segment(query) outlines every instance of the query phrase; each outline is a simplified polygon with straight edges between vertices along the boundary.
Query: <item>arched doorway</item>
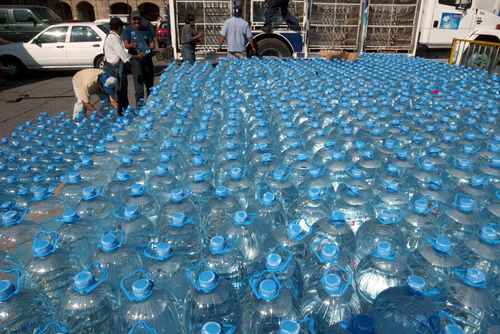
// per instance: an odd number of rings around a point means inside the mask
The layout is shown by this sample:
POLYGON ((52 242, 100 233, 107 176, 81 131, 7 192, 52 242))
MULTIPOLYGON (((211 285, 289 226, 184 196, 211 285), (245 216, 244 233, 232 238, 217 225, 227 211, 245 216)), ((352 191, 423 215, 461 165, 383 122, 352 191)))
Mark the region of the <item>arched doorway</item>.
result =
POLYGON ((71 20, 73 19, 73 15, 71 6, 65 2, 60 1, 54 5, 54 10, 63 20, 71 20))
POLYGON ((138 6, 138 10, 140 11, 141 15, 145 17, 147 20, 152 21, 156 21, 160 15, 160 11, 159 7, 155 4, 147 2, 145 2, 138 6))
POLYGON ((84 21, 95 21, 95 14, 93 6, 89 3, 85 1, 81 1, 76 5, 77 11, 78 19, 84 21))
POLYGON ((131 6, 127 4, 122 2, 117 2, 119 3, 115 3, 110 6, 110 14, 111 16, 116 15, 121 15, 119 16, 128 15, 126 16, 130 15, 131 11, 131 6))

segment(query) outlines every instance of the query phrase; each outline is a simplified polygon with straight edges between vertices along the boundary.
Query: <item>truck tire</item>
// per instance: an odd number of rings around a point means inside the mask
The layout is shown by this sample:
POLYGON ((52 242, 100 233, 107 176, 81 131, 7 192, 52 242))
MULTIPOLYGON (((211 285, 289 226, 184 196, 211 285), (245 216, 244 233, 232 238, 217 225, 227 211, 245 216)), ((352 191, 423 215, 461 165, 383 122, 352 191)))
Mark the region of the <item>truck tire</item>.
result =
POLYGON ((16 78, 23 73, 26 69, 24 65, 18 58, 8 56, 10 57, 4 57, 0 59, 0 64, 1 66, 0 71, 4 72, 7 78, 16 78))
POLYGON ((257 41, 257 56, 263 56, 286 57, 292 57, 292 52, 288 46, 282 41, 276 38, 265 38, 257 41))

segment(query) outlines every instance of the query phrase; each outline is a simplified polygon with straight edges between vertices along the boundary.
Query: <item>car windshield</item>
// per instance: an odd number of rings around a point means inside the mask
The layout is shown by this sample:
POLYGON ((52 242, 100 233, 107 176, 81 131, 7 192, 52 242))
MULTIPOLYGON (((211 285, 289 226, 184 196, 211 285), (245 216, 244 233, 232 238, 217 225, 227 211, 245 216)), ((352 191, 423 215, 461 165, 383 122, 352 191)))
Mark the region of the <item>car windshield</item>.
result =
POLYGON ((104 24, 97 25, 99 29, 101 29, 106 35, 110 33, 110 28, 108 23, 104 24))
POLYGON ((38 18, 39 18, 44 22, 51 23, 51 24, 55 23, 59 23, 63 20, 54 12, 51 9, 43 7, 32 7, 34 8, 30 8, 35 14, 38 18))

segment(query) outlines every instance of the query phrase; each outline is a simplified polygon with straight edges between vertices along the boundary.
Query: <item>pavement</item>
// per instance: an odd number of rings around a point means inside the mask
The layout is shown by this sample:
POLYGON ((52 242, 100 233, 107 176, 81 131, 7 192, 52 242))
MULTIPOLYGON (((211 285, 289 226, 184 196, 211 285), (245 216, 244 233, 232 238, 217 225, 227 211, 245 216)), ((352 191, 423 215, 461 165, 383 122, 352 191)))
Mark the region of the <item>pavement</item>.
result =
MULTIPOLYGON (((44 112, 54 115, 62 111, 71 115, 73 110, 73 105, 75 101, 72 85, 72 77, 77 71, 51 72, 40 72, 27 72, 22 78, 9 80, 0 78, 0 137, 8 136, 17 125, 28 120, 34 120, 39 113, 44 112)), ((132 104, 135 103, 133 95, 133 86, 131 76, 129 76, 129 99, 132 104)), ((160 73, 165 64, 157 63, 155 67, 155 84, 158 79, 160 73)))

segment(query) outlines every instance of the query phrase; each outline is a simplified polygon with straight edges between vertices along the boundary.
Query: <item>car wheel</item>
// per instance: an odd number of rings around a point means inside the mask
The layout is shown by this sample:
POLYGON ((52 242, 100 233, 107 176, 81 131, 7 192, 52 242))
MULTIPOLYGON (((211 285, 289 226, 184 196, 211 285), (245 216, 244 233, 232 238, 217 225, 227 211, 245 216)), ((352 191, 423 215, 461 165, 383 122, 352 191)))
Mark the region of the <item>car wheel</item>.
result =
POLYGON ((292 57, 292 53, 288 46, 282 41, 276 38, 264 38, 264 39, 257 41, 257 55, 260 56, 288 57, 292 57))
POLYGON ((22 74, 25 68, 23 64, 19 59, 11 57, 8 58, 5 58, 0 60, 0 62, 1 66, 0 71, 5 73, 7 77, 12 78, 18 77, 18 76, 22 74))
POLYGON ((104 59, 104 55, 100 55, 95 59, 94 63, 94 67, 97 68, 102 69, 104 68, 104 64, 105 60, 104 59))

